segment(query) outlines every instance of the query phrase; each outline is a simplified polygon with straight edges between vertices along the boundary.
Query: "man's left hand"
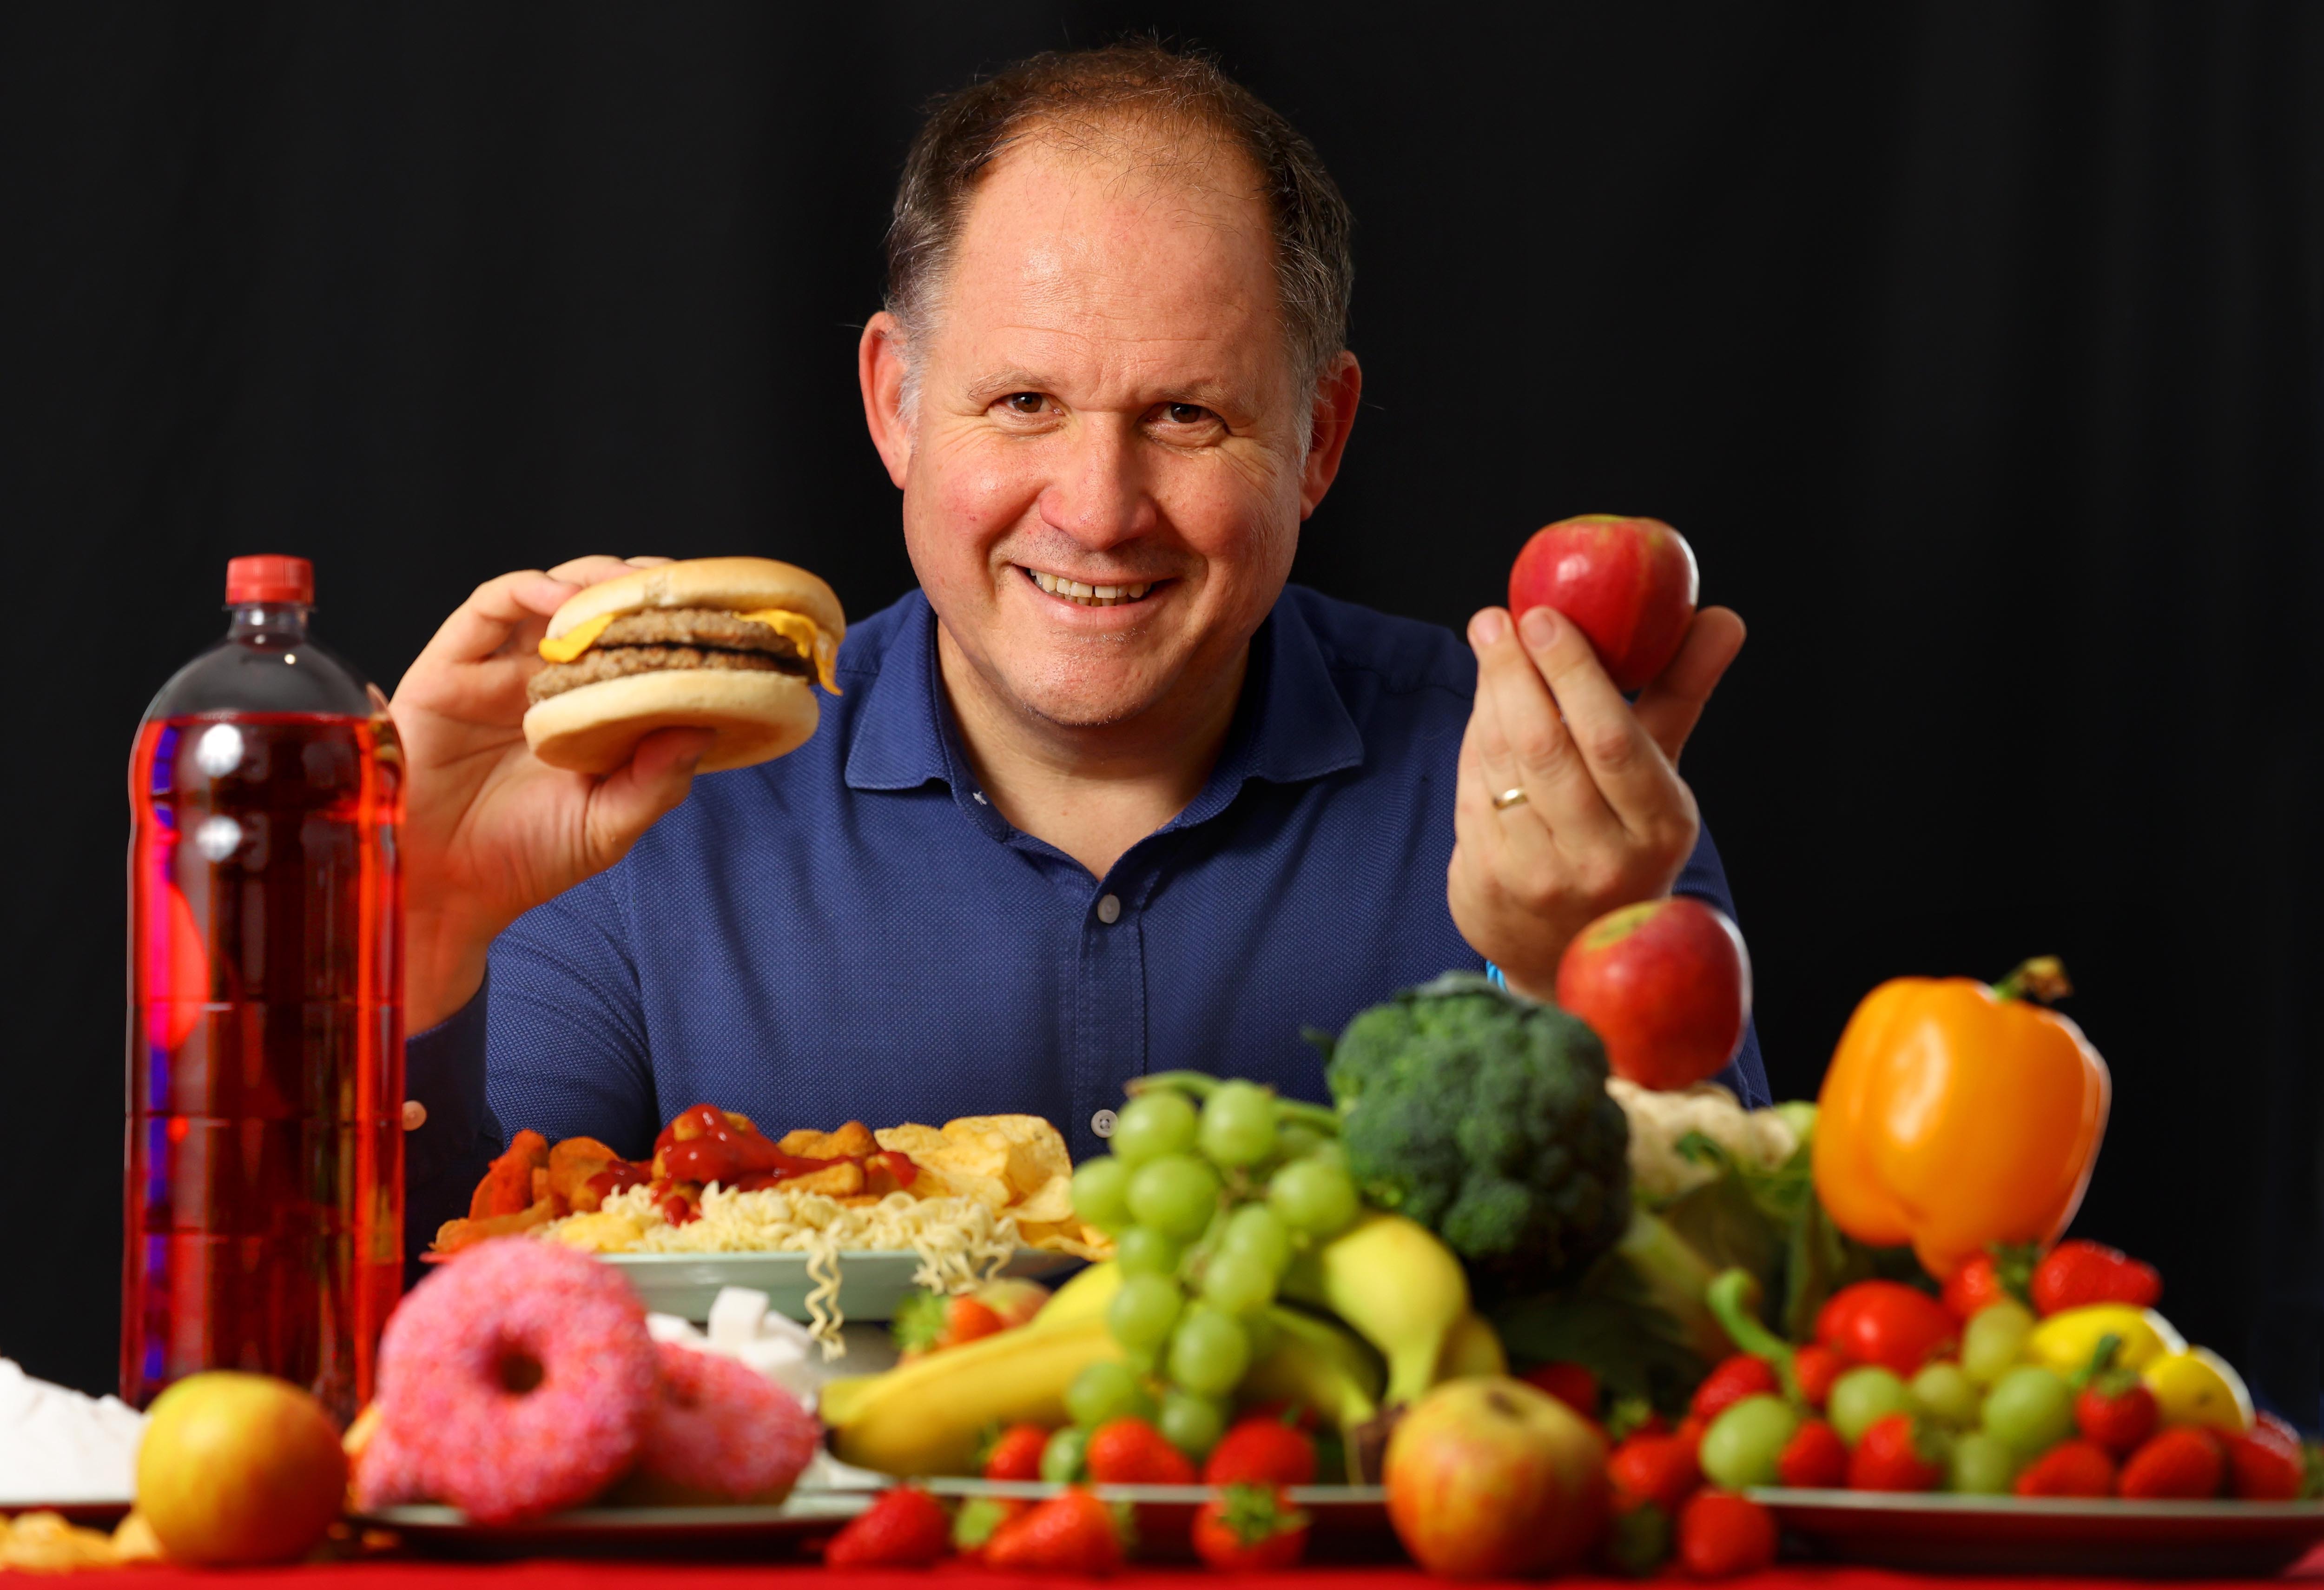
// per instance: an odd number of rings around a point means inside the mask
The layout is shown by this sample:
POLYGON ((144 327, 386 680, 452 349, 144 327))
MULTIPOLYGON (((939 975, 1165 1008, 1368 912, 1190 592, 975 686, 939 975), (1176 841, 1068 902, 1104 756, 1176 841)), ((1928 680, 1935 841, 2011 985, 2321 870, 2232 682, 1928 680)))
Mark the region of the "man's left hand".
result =
POLYGON ((1668 893, 1693 850, 1701 826, 1696 802, 1675 769, 1681 749, 1746 635, 1741 618, 1716 606, 1698 612, 1674 659, 1630 706, 1612 684, 1582 631, 1549 608, 1532 609, 1518 624, 1498 606, 1477 614, 1468 632, 1480 667, 1476 698, 1461 751, 1448 892, 1454 922, 1471 947, 1501 968, 1514 990, 1546 999, 1564 948, 1584 925, 1608 911, 1668 893))

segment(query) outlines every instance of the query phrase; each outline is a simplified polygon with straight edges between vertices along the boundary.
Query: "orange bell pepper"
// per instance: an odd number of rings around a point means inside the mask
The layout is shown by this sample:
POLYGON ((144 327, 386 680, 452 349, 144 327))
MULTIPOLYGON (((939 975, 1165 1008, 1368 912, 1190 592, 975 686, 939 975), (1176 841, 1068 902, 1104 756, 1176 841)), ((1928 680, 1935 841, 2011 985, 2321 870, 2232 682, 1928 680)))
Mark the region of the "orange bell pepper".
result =
POLYGON ((2063 1233, 2082 1198, 2102 1140, 2112 1092, 2107 1067, 2073 1021, 2037 1003, 2070 993, 2059 963, 2047 957, 2028 962, 1995 988, 1967 978, 1899 978, 1885 983, 1862 1000, 1843 1032, 1822 1086, 1812 1150, 1814 1188, 1836 1226, 1874 1246, 1912 1245, 1928 1273, 1941 1280, 1993 1243, 2049 1243, 2063 1233))

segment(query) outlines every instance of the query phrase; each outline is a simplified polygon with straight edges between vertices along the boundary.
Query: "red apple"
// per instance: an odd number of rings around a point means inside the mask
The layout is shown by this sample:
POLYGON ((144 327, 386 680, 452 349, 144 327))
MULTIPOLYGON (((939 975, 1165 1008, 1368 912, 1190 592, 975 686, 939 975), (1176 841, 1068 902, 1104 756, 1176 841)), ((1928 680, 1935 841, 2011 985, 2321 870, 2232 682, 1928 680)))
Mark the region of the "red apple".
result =
POLYGON ((1397 1423, 1387 1447, 1383 1468, 1390 1521, 1407 1551, 1426 1572, 1447 1578, 1501 1577, 1563 1567, 1577 1563, 1594 1545, 1609 1514, 1605 1443, 1591 1426, 1557 1400, 1520 1381, 1495 1376, 1452 1381, 1438 1386, 1415 1403, 1397 1423))
POLYGON ((1696 609, 1700 577, 1694 553, 1678 532, 1658 520, 1591 513, 1563 520, 1536 532, 1520 551, 1510 572, 1509 607, 1515 616, 1538 605, 1553 608, 1583 631, 1617 688, 1628 694, 1655 679, 1676 653, 1696 609))
POLYGON ((1560 962, 1554 990, 1556 1004, 1586 1021, 1602 1040, 1613 1074, 1651 1089, 1679 1089, 1712 1077, 1731 1059, 1742 1042, 1750 1012, 1751 982, 1748 952, 1737 926, 1720 911, 1691 898, 1674 897, 1621 908, 1590 923, 1570 942, 1560 962))
POLYGON ((171 1386, 153 1403, 136 1463, 136 1505, 171 1562, 203 1565, 295 1561, 315 1547, 339 1515, 347 1481, 347 1462, 337 1430, 319 1402, 301 1389, 271 1376, 231 1371, 196 1373, 171 1386))

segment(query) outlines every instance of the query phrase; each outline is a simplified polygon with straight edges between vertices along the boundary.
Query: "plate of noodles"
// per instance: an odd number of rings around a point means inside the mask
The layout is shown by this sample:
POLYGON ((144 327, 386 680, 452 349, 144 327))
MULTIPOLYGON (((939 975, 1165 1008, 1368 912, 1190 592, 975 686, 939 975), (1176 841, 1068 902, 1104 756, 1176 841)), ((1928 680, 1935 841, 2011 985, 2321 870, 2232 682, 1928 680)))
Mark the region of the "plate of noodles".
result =
POLYGON ((679 1113, 657 1138, 650 1159, 631 1161, 588 1137, 549 1143, 538 1132, 520 1132, 475 1190, 468 1216, 440 1228, 431 1257, 443 1258, 491 1237, 521 1234, 583 1249, 622 1269, 652 1310, 701 1321, 719 1291, 733 1285, 766 1292, 774 1309, 807 1324, 831 1351, 842 1320, 882 1321, 915 1289, 957 1294, 1001 1275, 1040 1277, 1111 1254, 1111 1238, 1074 1216, 1070 1158, 1061 1133, 1034 1115, 963 1116, 936 1128, 910 1123, 874 1132, 855 1121, 831 1132, 801 1128, 770 1139, 745 1116, 703 1104, 679 1113))

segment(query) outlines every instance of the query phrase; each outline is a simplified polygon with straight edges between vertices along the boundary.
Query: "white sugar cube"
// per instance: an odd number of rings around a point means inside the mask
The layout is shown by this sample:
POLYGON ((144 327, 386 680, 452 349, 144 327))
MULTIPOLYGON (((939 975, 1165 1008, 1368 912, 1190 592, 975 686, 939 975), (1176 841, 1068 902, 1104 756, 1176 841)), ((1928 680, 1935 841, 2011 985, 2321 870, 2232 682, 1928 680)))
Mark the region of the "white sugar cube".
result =
POLYGON ((697 1343, 703 1340, 701 1333, 688 1321, 679 1317, 650 1312, 647 1315, 646 1323, 650 1338, 657 1342, 697 1343))
POLYGON ((758 1338, 770 1308, 770 1296, 762 1290, 731 1286, 721 1289, 709 1309, 707 1322, 709 1340, 721 1347, 734 1348, 758 1338))

